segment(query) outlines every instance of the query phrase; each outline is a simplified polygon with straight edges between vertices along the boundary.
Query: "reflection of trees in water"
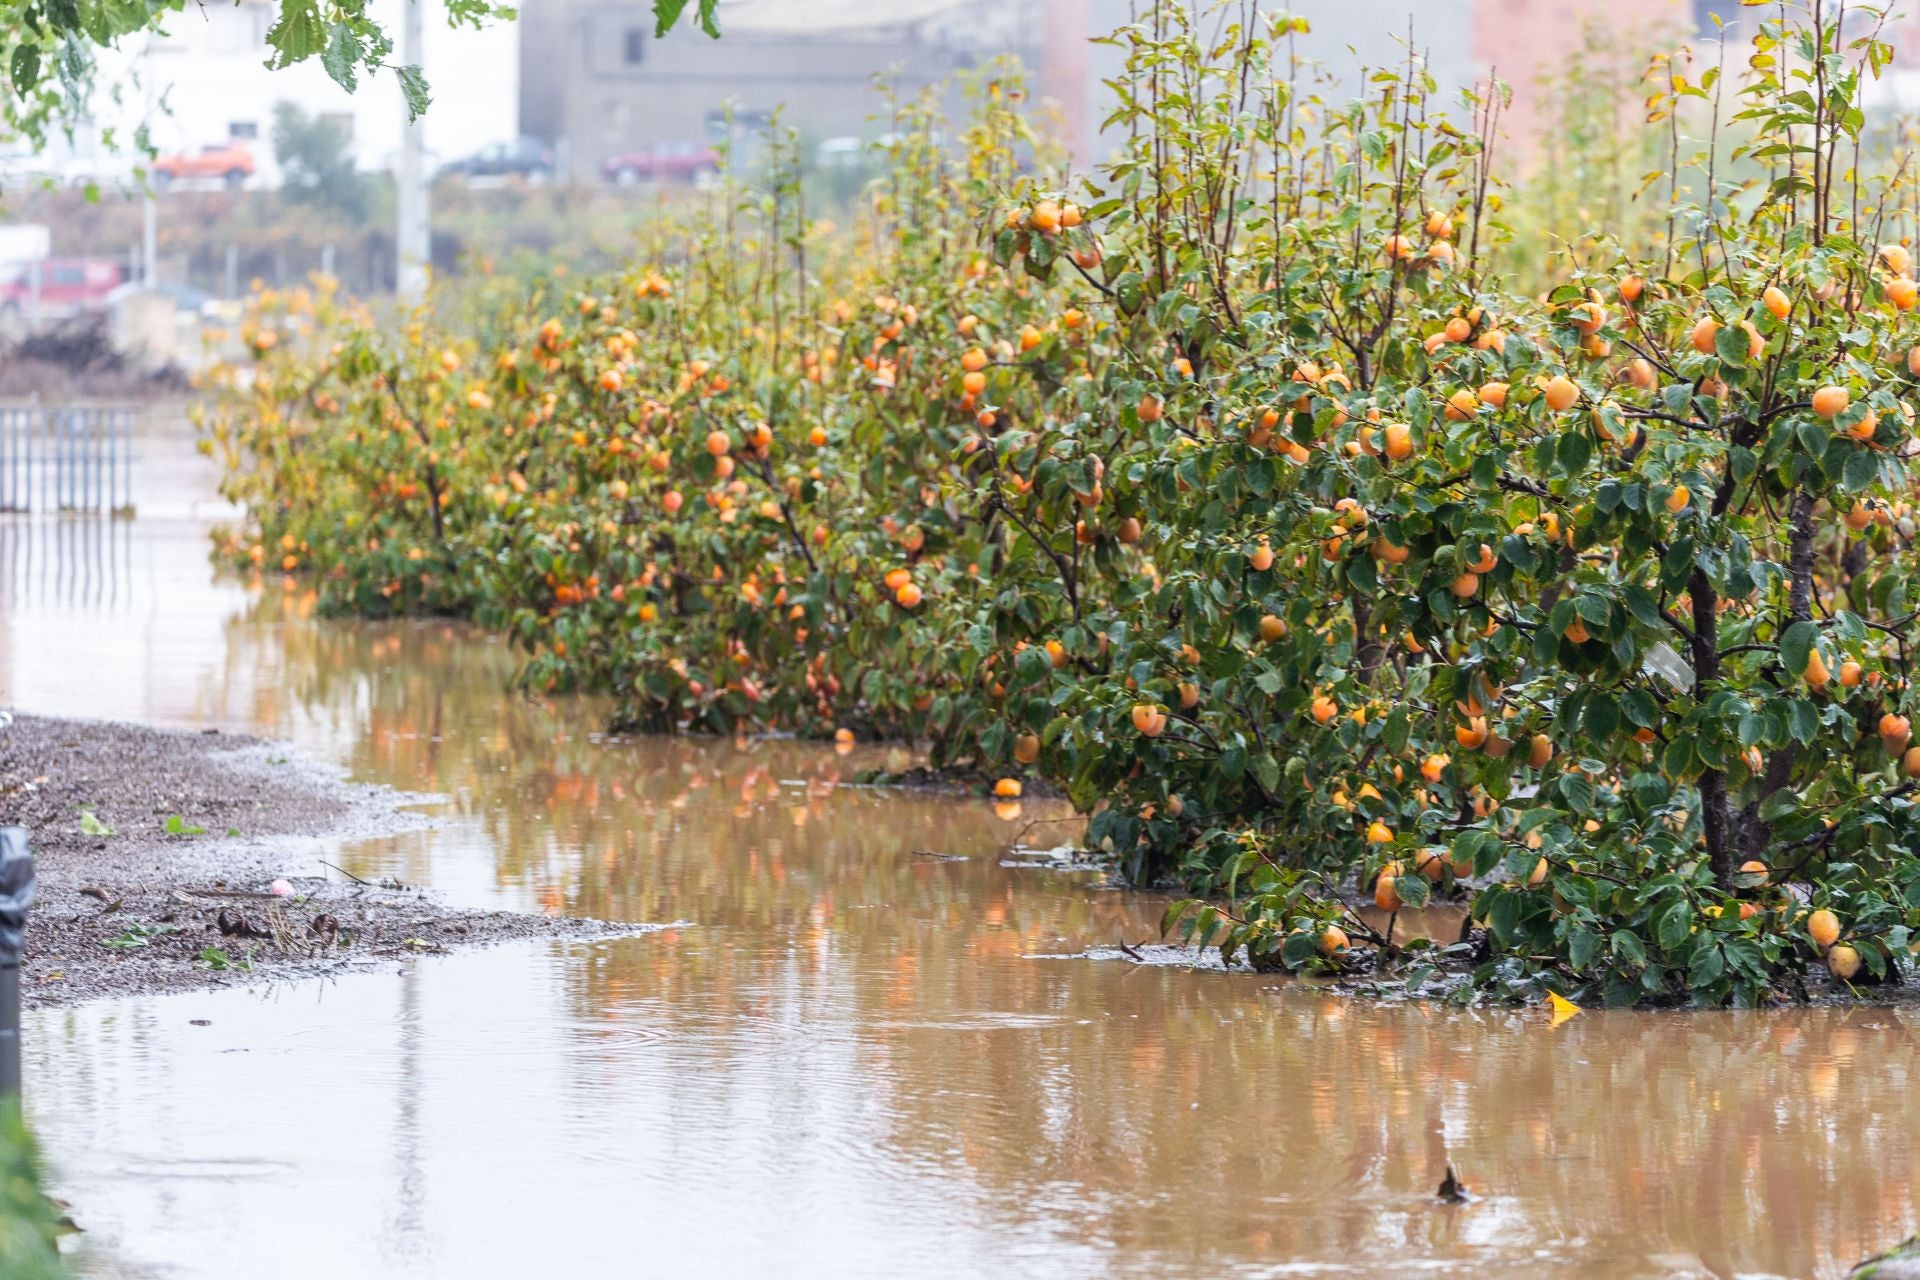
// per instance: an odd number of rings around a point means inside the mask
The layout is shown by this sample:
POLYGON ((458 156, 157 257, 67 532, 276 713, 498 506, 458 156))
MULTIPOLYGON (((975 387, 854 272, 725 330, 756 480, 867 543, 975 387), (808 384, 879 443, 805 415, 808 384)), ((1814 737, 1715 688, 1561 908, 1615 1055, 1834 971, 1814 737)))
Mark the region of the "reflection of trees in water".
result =
POLYGON ((793 744, 660 739, 601 745, 599 706, 503 696, 513 655, 442 624, 262 626, 277 601, 234 628, 234 686, 260 690, 268 727, 302 720, 336 735, 356 776, 442 793, 491 840, 498 881, 534 891, 554 910, 636 920, 696 919, 701 926, 604 948, 565 971, 579 1024, 610 1033, 604 1060, 585 1054, 581 1090, 626 1067, 619 1026, 664 1032, 677 1068, 648 1083, 670 1093, 672 1115, 773 1116, 777 1125, 858 1109, 843 1144, 871 1143, 865 1157, 930 1171, 1011 1224, 1057 1214, 1076 1237, 1179 1260, 1456 1258, 1463 1267, 1548 1249, 1553 1275, 1610 1276, 1697 1243, 1708 1270, 1827 1274, 1912 1230, 1920 1113, 1899 1103, 1916 1083, 1906 1014, 1876 1009, 1689 1016, 1590 1013, 1550 1032, 1534 1014, 1377 1006, 1280 991, 1282 980, 1026 957, 1151 933, 1153 907, 1041 872, 1002 869, 992 855, 1015 830, 980 803, 833 787, 859 760, 793 744), (1484 1200, 1465 1212, 1438 1211, 1430 1197, 1450 1159, 1484 1200), (915 849, 972 855, 965 863, 913 857, 915 849))
POLYGON ((1089 1209, 1088 1227, 1122 1252, 1372 1260, 1400 1257, 1510 1258, 1557 1246, 1580 1264, 1544 1266, 1539 1274, 1601 1276, 1644 1273, 1627 1263, 1699 1242, 1712 1273, 1830 1274, 1913 1230, 1918 1116, 1895 1103, 1913 1085, 1911 1036, 1885 1011, 1835 1009, 1760 1015, 1593 1014, 1550 1032, 1537 1014, 1362 1005, 1298 992, 1264 1001, 1251 998, 1274 981, 1160 970, 1093 979, 1036 966, 1055 1006, 1001 991, 969 995, 973 1008, 1058 1007, 1064 1022, 1045 1034, 882 1033, 899 1145, 919 1151, 961 1148, 969 1175, 1015 1204, 1068 1203, 1089 1209), (1438 1212, 1431 1196, 1450 1158, 1485 1199, 1464 1216, 1438 1212))
POLYGON ((911 849, 984 854, 998 851, 1019 827, 995 817, 989 806, 905 793, 838 789, 859 767, 881 762, 877 751, 844 758, 812 744, 653 737, 607 744, 598 735, 606 704, 584 699, 539 700, 505 692, 514 659, 504 646, 470 637, 451 624, 328 625, 296 622, 263 632, 257 616, 240 625, 229 651, 256 669, 249 684, 270 690, 279 707, 262 722, 282 727, 295 715, 343 736, 345 761, 355 776, 446 795, 455 813, 472 820, 492 838, 499 882, 548 892, 553 909, 631 919, 660 919, 690 896, 741 922, 769 928, 788 922, 796 855, 808 862, 833 861, 835 881, 912 873, 911 849))

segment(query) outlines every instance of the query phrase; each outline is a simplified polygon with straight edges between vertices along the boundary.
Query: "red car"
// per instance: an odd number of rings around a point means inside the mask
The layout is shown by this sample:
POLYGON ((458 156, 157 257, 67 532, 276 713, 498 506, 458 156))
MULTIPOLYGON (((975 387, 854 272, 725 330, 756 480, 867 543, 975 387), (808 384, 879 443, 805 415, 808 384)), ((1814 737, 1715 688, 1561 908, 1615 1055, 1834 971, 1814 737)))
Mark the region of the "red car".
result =
POLYGON ((242 142, 230 141, 226 143, 207 146, 196 152, 181 152, 159 157, 152 168, 158 186, 164 186, 174 181, 193 178, 218 178, 233 187, 240 187, 255 171, 255 163, 250 151, 242 142))
POLYGON ((8 317, 61 317, 107 309, 109 296, 125 279, 121 267, 109 260, 78 258, 51 258, 38 262, 14 266, 0 280, 0 311, 8 317), (38 274, 37 297, 34 274, 38 274))
POLYGON ((721 154, 703 141, 681 140, 659 143, 646 150, 612 156, 601 162, 601 172, 604 179, 617 185, 630 186, 643 181, 677 181, 701 183, 718 174, 722 161, 721 154))

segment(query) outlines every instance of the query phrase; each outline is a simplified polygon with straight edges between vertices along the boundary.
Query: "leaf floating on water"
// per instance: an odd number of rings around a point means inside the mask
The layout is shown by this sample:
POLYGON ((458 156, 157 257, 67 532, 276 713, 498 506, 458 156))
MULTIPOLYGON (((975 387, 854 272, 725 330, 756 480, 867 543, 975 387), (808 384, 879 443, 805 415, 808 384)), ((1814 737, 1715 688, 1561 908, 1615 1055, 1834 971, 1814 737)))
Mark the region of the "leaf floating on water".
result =
POLYGON ((1446 1168, 1445 1176, 1437 1192, 1438 1197, 1442 1202, 1450 1204, 1465 1204, 1473 1198, 1457 1177, 1450 1164, 1446 1168))
POLYGON ((1581 1008, 1557 993, 1549 992, 1548 999, 1552 1013, 1550 1027, 1557 1027, 1581 1012, 1581 1008))

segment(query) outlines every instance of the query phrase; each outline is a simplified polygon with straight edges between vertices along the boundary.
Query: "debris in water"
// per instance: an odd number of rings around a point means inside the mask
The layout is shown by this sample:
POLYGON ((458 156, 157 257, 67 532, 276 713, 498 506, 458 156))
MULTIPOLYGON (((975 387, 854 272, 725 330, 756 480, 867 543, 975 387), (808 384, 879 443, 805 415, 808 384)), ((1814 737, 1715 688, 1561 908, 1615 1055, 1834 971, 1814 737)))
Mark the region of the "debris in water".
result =
POLYGON ((1437 1196, 1444 1204, 1466 1204, 1474 1198, 1459 1180, 1449 1162, 1446 1168, 1445 1176, 1438 1189, 1437 1196))
POLYGON ((1548 1000, 1552 1013, 1549 1027, 1557 1027, 1581 1012, 1581 1008, 1557 993, 1549 992, 1548 1000))
POLYGON ((243 912, 222 908, 218 914, 216 921, 219 932, 225 936, 237 936, 256 939, 266 939, 272 936, 271 929, 252 920, 243 912))

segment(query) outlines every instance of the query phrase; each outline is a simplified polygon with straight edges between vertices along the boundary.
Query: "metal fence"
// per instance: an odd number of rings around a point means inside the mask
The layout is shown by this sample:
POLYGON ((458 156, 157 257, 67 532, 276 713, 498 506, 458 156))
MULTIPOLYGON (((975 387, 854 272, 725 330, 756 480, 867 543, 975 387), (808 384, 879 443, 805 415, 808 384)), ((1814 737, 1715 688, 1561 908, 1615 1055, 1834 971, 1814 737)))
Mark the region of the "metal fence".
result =
POLYGON ((0 512, 67 512, 110 514, 128 509, 132 503, 133 409, 124 407, 45 406, 32 404, 0 406, 0 512))

